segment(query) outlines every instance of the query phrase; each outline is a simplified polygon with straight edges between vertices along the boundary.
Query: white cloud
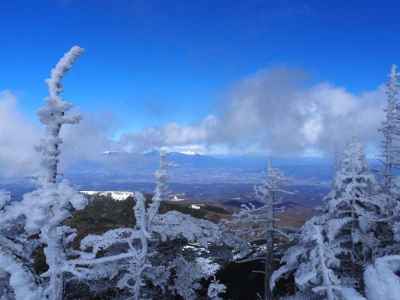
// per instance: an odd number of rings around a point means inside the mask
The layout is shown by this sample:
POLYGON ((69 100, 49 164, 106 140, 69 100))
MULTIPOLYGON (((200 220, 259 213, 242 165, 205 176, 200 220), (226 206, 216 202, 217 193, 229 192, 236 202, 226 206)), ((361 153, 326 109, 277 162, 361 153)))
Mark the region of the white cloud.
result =
POLYGON ((6 176, 31 176, 33 171, 38 165, 37 155, 34 149, 34 146, 38 139, 38 131, 18 110, 16 97, 9 91, 2 91, 0 95, 0 157, 1 175, 6 176))
POLYGON ((278 155, 293 154, 301 154, 313 152, 330 151, 336 144, 345 142, 356 134, 364 143, 376 143, 378 138, 377 130, 383 117, 382 107, 384 96, 381 88, 360 94, 353 94, 344 88, 327 83, 321 83, 311 86, 307 85, 305 74, 301 71, 283 68, 259 72, 252 76, 239 81, 231 90, 221 105, 222 109, 216 115, 207 117, 197 124, 186 126, 172 123, 159 128, 149 128, 137 133, 124 134, 120 142, 131 150, 138 151, 148 148, 156 148, 162 146, 176 146, 183 147, 193 145, 202 146, 203 151, 228 148, 235 152, 271 152, 278 155))
MULTIPOLYGON (((5 177, 30 177, 35 175, 39 169, 40 161, 40 155, 35 151, 35 146, 39 144, 43 133, 43 128, 36 125, 29 121, 20 111, 19 105, 16 97, 11 91, 1 91, 0 97, 0 176, 5 177)), ((111 116, 98 116, 84 115, 83 119, 78 125, 64 126, 61 135, 64 140, 61 151, 61 171, 75 162, 86 160, 94 161, 103 159, 102 154, 103 151, 113 149, 118 147, 115 143, 108 138, 113 123, 111 116)))
POLYGON ((112 134, 114 120, 112 116, 107 114, 94 113, 92 114, 84 113, 81 121, 77 124, 63 126, 61 136, 64 141, 62 145, 62 152, 61 157, 62 167, 67 167, 72 164, 84 160, 95 161, 103 159, 103 152, 108 151, 119 150, 119 146, 114 141, 109 138, 112 134))
MULTIPOLYGON (((64 140, 62 155, 63 168, 67 168, 70 164, 84 160, 95 161, 104 159, 103 152, 108 150, 139 152, 165 147, 172 151, 177 151, 185 153, 215 154, 270 152, 276 155, 300 155, 330 151, 337 144, 345 141, 356 135, 365 143, 377 146, 379 139, 378 128, 383 118, 382 109, 385 97, 382 88, 358 94, 351 93, 344 88, 327 83, 321 83, 309 86, 305 80, 305 75, 301 71, 283 68, 263 71, 237 82, 222 101, 218 111, 195 124, 185 125, 170 123, 160 127, 147 128, 139 132, 124 133, 117 141, 111 139, 114 121, 111 117, 85 115, 81 124, 64 127, 62 133, 64 140)), ((16 97, 10 91, 2 91, 0 95, 0 176, 31 176, 37 168, 39 160, 38 156, 33 147, 39 143, 42 129, 34 125, 19 111, 16 97)))
POLYGON ((191 151, 191 148, 195 145, 207 143, 207 141, 211 140, 217 126, 218 121, 215 116, 209 115, 199 123, 191 126, 183 126, 176 123, 169 123, 162 127, 154 128, 156 127, 148 128, 140 132, 130 133, 122 135, 120 139, 120 144, 125 151, 141 152, 162 147, 167 147, 171 148, 175 147, 187 148, 187 151, 191 151))

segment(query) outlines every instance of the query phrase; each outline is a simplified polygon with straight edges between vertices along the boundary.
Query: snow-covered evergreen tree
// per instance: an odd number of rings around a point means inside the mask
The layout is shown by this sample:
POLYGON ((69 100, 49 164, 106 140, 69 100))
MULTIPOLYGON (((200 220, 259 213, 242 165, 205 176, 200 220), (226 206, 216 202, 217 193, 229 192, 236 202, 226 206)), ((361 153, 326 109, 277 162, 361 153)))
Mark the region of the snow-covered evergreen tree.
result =
POLYGON ((392 65, 388 81, 386 85, 386 106, 384 110, 385 114, 385 119, 380 130, 383 134, 382 149, 383 171, 382 171, 384 191, 389 194, 392 194, 393 185, 394 169, 399 166, 400 160, 400 106, 399 92, 400 86, 400 79, 396 64, 392 65))
POLYGON ((271 287, 274 288, 277 281, 281 278, 293 274, 296 286, 302 293, 309 294, 310 292, 323 295, 324 299, 333 300, 345 299, 352 300, 363 298, 350 286, 344 285, 337 273, 341 266, 341 263, 337 256, 343 252, 337 244, 333 243, 330 239, 329 226, 326 226, 327 219, 325 215, 313 217, 303 227, 297 244, 288 249, 281 261, 282 265, 278 270, 274 272, 271 278, 271 287))
POLYGON ((270 285, 270 279, 273 271, 274 261, 274 244, 275 240, 274 237, 275 233, 282 234, 282 231, 277 229, 275 225, 276 217, 275 212, 280 201, 279 197, 282 192, 290 193, 282 189, 282 183, 286 180, 278 169, 272 167, 271 163, 269 163, 267 174, 262 184, 255 187, 256 195, 258 200, 265 204, 263 208, 265 211, 265 238, 266 242, 265 263, 265 277, 264 300, 272 300, 272 291, 270 285))
POLYGON ((71 104, 62 100, 61 95, 62 89, 61 80, 83 50, 76 46, 67 52, 53 69, 47 82, 49 90, 49 96, 44 107, 38 113, 40 120, 46 127, 46 135, 37 150, 42 154, 42 171, 39 176, 39 188, 31 193, 25 194, 22 201, 9 204, 8 198, 2 193, 0 199, 1 226, 0 243, 0 269, 9 274, 9 283, 13 290, 13 296, 18 300, 29 300, 50 299, 59 300, 63 298, 64 266, 66 261, 65 240, 66 235, 70 235, 71 230, 61 223, 72 214, 72 210, 83 208, 87 200, 64 181, 58 183, 57 178, 61 143, 60 132, 63 125, 76 123, 80 117, 66 117, 66 112, 71 108, 71 104), (40 244, 46 245, 44 249, 48 271, 39 278, 33 270, 32 254, 34 249, 40 244), (39 241, 29 238, 31 234, 39 234, 39 241))
POLYGON ((321 218, 316 218, 306 223, 302 231, 299 244, 289 249, 288 253, 283 257, 282 261, 286 264, 276 272, 271 279, 273 287, 277 278, 281 275, 291 270, 296 270, 295 277, 295 282, 298 288, 302 291, 306 291, 311 289, 325 294, 328 300, 333 300, 337 299, 335 292, 333 287, 340 284, 339 280, 332 269, 339 267, 339 262, 332 250, 326 242, 322 227, 319 223, 321 222, 321 218))
POLYGON ((373 259, 375 249, 379 243, 378 239, 374 236, 374 232, 379 215, 384 211, 386 204, 378 194, 378 187, 375 178, 369 171, 362 144, 353 139, 348 145, 343 154, 339 169, 335 176, 333 189, 325 199, 329 226, 331 226, 332 238, 335 242, 340 243, 344 250, 343 255, 348 256, 350 260, 347 265, 354 268, 357 264, 361 270, 363 264, 373 259))
POLYGON ((70 233, 69 229, 61 223, 70 216, 74 209, 82 209, 86 204, 86 199, 72 188, 66 181, 57 182, 60 148, 62 141, 60 134, 63 125, 78 123, 80 116, 66 116, 72 105, 62 99, 61 95, 63 88, 61 81, 74 62, 83 52, 82 48, 74 45, 60 60, 52 70, 50 78, 46 80, 48 87, 49 95, 44 106, 39 110, 38 115, 42 123, 46 128, 45 136, 37 150, 42 154, 42 172, 39 176, 40 187, 31 193, 25 194, 21 205, 26 221, 25 227, 28 232, 33 233, 39 232, 41 241, 45 246, 44 252, 49 269, 43 276, 48 277, 49 281, 48 285, 45 289, 45 299, 59 300, 63 298, 64 282, 64 266, 67 260, 64 244, 65 235, 70 233))
POLYGON ((362 289, 363 282, 362 277, 363 268, 375 258, 381 242, 377 236, 377 227, 380 221, 380 216, 385 210, 387 203, 387 198, 381 196, 375 179, 369 171, 362 145, 353 138, 346 148, 335 176, 332 190, 325 198, 325 204, 321 211, 321 215, 306 222, 297 245, 289 249, 287 253, 282 260, 283 265, 273 276, 275 281, 284 274, 294 272, 296 286, 305 292, 325 290, 328 299, 345 299, 344 295, 357 294, 353 288, 362 289), (335 286, 334 290, 326 287, 327 286, 335 286), (325 259, 320 258, 322 252, 325 259))

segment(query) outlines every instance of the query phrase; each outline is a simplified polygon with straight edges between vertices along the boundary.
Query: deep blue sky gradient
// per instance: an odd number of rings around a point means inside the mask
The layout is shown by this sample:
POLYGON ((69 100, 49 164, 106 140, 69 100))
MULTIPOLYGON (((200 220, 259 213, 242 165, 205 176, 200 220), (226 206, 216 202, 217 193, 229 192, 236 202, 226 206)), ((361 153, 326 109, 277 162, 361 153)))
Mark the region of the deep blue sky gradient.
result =
POLYGON ((87 0, 27 1, 16 0, 0 2, 0 90, 9 89, 18 94, 21 108, 33 119, 36 110, 46 94, 46 87, 43 81, 59 57, 75 43, 87 49, 85 54, 65 81, 66 91, 65 97, 72 100, 82 111, 111 112, 121 122, 122 130, 138 129, 174 121, 185 124, 199 120, 214 110, 216 103, 226 89, 236 81, 261 69, 279 65, 304 69, 314 81, 328 81, 357 93, 375 88, 384 81, 391 63, 400 63, 400 1, 290 1, 248 0, 244 1, 222 0, 157 0, 87 0))

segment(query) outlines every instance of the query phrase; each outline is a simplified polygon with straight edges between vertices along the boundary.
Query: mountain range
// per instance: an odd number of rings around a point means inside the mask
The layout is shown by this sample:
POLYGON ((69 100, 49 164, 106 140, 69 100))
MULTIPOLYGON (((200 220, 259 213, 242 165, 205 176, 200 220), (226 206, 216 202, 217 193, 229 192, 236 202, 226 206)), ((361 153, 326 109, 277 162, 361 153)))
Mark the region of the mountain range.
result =
MULTIPOLYGON (((267 156, 226 156, 190 155, 173 152, 168 154, 168 159, 171 164, 170 174, 172 182, 183 183, 258 183, 267 167, 268 160, 267 156)), ((143 154, 116 152, 108 152, 99 159, 90 161, 82 161, 69 166, 65 171, 65 176, 76 181, 88 181, 131 182, 150 182, 154 180, 153 175, 158 166, 159 152, 154 151, 143 154)), ((286 175, 294 180, 311 183, 319 183, 329 181, 333 172, 331 162, 327 159, 311 157, 291 158, 278 158, 271 158, 273 166, 281 169, 286 175)))
MULTIPOLYGON (((171 189, 174 193, 183 194, 189 199, 200 201, 222 202, 231 200, 244 202, 253 200, 254 195, 253 186, 261 181, 270 158, 273 166, 279 168, 289 179, 288 183, 289 189, 295 192, 295 196, 290 196, 288 200, 313 206, 318 204, 330 187, 331 178, 334 171, 331 161, 323 158, 310 157, 284 158, 260 156, 227 156, 191 155, 174 152, 168 154, 168 160, 171 165, 169 169, 171 189)), ((154 173, 157 169, 159 164, 159 153, 155 151, 142 154, 109 151, 102 155, 100 159, 81 161, 64 168, 63 176, 71 182, 78 190, 111 191, 135 191, 152 192, 154 188, 154 173)), ((21 198, 23 193, 32 190, 34 186, 31 179, 13 179, 1 180, 0 188, 10 190, 14 198, 21 198)), ((376 160, 369 163, 374 167, 378 166, 376 160)))

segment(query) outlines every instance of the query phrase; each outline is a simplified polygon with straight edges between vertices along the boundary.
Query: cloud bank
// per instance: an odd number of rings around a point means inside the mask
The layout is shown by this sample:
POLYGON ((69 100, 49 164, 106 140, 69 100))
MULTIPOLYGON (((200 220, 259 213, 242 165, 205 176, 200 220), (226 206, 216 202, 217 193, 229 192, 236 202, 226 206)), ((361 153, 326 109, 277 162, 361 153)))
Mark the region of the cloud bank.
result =
MULTIPOLYGON (((384 93, 382 87, 358 94, 351 93, 344 88, 325 82, 310 85, 304 72, 287 68, 278 68, 262 71, 236 82, 221 101, 214 113, 190 125, 170 123, 160 127, 148 128, 138 132, 127 132, 117 140, 110 138, 115 130, 110 124, 114 124, 112 116, 96 116, 96 111, 89 114, 83 114, 83 120, 80 124, 66 127, 61 134, 64 139, 62 161, 65 168, 79 161, 101 161, 105 159, 103 151, 119 151, 139 153, 164 147, 174 151, 189 153, 235 154, 244 153, 257 153, 279 155, 303 155, 329 152, 355 135, 367 145, 377 145, 379 140, 378 129, 383 118, 384 93)), ((37 169, 39 160, 38 154, 33 149, 39 143, 42 132, 41 128, 31 123, 19 110, 16 97, 10 91, 2 91, 0 95, 0 161, 1 175, 12 176, 29 176, 37 169)))
MULTIPOLYGON (((1 91, 0 97, 0 176, 5 177, 30 177, 36 175, 40 165, 40 157, 35 148, 38 145, 43 134, 43 128, 33 123, 22 113, 16 96, 11 91, 1 91)), ((102 159, 102 152, 113 147, 113 142, 108 138, 111 128, 112 120, 112 116, 97 116, 85 115, 85 117, 79 124, 71 126, 65 126, 61 134, 64 141, 62 145, 62 152, 61 156, 62 168, 66 168, 73 163, 83 160, 98 160, 102 159)))
POLYGON ((0 163, 1 175, 10 176, 32 176, 32 170, 37 167, 36 153, 34 149, 34 146, 39 137, 38 131, 33 124, 28 121, 18 109, 16 97, 9 91, 1 91, 0 95, 0 163))
POLYGON ((268 153, 283 155, 300 155, 310 153, 320 153, 329 151, 356 135, 363 143, 376 144, 378 137, 378 128, 383 118, 384 91, 380 87, 375 90, 358 94, 351 93, 344 88, 328 83, 319 83, 311 86, 307 85, 306 76, 302 71, 285 68, 279 68, 260 72, 236 83, 227 94, 219 109, 214 115, 210 115, 197 124, 189 126, 181 126, 175 123, 168 124, 163 127, 146 129, 141 132, 129 133, 123 135, 120 142, 126 149, 137 151, 165 146, 172 148, 191 149, 197 148, 199 152, 228 152, 247 153, 251 152, 268 153))

